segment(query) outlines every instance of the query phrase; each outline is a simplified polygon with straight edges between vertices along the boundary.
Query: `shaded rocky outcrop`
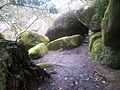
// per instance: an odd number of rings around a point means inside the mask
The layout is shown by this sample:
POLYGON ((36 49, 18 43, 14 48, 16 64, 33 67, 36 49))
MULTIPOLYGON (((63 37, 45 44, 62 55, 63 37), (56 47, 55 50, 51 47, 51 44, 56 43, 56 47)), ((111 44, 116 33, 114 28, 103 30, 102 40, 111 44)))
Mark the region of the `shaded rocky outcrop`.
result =
POLYGON ((48 30, 46 34, 46 35, 50 40, 51 41, 65 36, 69 36, 77 34, 79 34, 83 36, 88 33, 88 28, 81 23, 77 18, 75 15, 74 11, 70 11, 66 13, 57 18, 52 25, 48 30))
POLYGON ((91 34, 89 41, 90 41, 89 47, 90 49, 92 58, 101 64, 103 64, 111 67, 116 69, 120 69, 120 46, 119 48, 120 44, 120 34, 119 30, 120 28, 119 24, 120 20, 120 10, 119 12, 120 6, 120 1, 118 0, 110 0, 109 3, 109 4, 106 10, 102 23, 101 22, 101 27, 102 31, 100 32, 91 34))
POLYGON ((57 39, 49 43, 48 42, 48 46, 47 44, 49 50, 58 50, 63 49, 61 50, 74 48, 82 44, 83 38, 82 36, 78 35, 74 35, 72 36, 68 36, 57 39))
POLYGON ((35 32, 31 31, 27 31, 25 32, 19 37, 18 41, 22 43, 28 47, 28 49, 29 49, 40 43, 46 43, 46 45, 49 41, 48 37, 44 36, 45 35, 40 35, 35 32))
POLYGON ((110 0, 110 2, 105 14, 102 24, 103 41, 106 46, 114 47, 119 46, 120 46, 120 1, 118 0, 110 0))
POLYGON ((81 22, 92 31, 95 32, 97 32, 101 30, 101 28, 99 24, 95 21, 93 21, 93 17, 95 13, 95 6, 93 5, 89 5, 91 6, 86 6, 81 8, 75 12, 75 14, 78 20, 81 22))
POLYGON ((100 33, 94 33, 96 34, 92 34, 90 39, 90 43, 89 47, 90 45, 91 57, 99 63, 105 65, 109 66, 116 69, 120 69, 120 49, 118 46, 117 48, 113 47, 107 47, 103 45, 103 41, 100 33))
POLYGON ((47 47, 44 43, 41 43, 37 45, 30 49, 29 50, 29 54, 31 58, 32 59, 36 59, 42 57, 48 52, 48 48, 47 47))

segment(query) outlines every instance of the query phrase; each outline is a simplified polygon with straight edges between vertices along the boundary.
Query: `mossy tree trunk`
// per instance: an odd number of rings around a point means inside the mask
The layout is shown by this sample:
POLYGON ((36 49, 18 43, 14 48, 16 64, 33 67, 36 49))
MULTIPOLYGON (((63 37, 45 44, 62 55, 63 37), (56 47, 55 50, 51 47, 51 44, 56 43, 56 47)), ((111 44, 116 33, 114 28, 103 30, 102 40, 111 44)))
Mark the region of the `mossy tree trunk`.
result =
POLYGON ((44 80, 50 78, 49 74, 47 74, 44 70, 44 69, 38 67, 33 63, 31 61, 28 54, 28 49, 23 44, 11 41, 4 40, 0 40, 0 70, 2 74, 1 78, 5 81, 1 84, 4 84, 5 90, 28 90, 30 82, 30 80, 37 82, 43 81, 44 80))

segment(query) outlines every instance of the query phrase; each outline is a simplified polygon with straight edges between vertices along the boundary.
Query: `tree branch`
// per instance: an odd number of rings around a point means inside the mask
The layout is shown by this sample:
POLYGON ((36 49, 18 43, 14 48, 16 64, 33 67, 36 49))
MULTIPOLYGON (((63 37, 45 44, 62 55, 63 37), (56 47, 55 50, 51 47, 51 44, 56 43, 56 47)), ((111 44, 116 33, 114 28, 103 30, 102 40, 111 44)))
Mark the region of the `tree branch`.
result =
POLYGON ((28 30, 28 27, 29 29, 31 25, 34 24, 35 21, 38 20, 38 17, 29 25, 28 26, 24 31, 19 34, 18 35, 16 38, 16 43, 17 41, 20 36, 21 35, 28 30))
POLYGON ((7 3, 3 4, 5 5, 0 6, 0 9, 4 8, 5 6, 14 5, 18 6, 22 6, 30 8, 33 8, 41 10, 46 10, 38 7, 25 4, 19 4, 7 3))

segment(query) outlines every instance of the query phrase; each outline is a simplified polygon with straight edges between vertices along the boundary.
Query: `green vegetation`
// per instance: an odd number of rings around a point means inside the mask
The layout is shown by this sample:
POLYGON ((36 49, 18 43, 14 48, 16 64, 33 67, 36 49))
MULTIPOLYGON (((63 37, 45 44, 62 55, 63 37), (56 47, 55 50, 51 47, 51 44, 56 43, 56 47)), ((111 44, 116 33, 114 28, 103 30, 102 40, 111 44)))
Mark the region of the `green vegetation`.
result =
POLYGON ((89 41, 91 42, 89 44, 90 52, 93 45, 94 41, 101 37, 102 37, 102 33, 100 32, 96 32, 98 33, 94 33, 90 35, 89 41))
POLYGON ((96 10, 94 11, 96 12, 92 19, 95 21, 98 21, 96 22, 100 25, 104 16, 105 11, 109 3, 109 0, 96 0, 94 4, 96 10))
POLYGON ((91 37, 94 37, 94 38, 91 38, 90 42, 91 46, 90 44, 91 50, 91 55, 92 59, 96 60, 98 63, 106 65, 116 69, 119 69, 120 67, 120 48, 119 47, 115 48, 117 47, 108 47, 104 46, 102 41, 102 37, 99 37, 99 33, 98 36, 95 36, 100 38, 95 39, 95 37, 93 36, 98 34, 97 33, 93 34, 92 34, 91 37), (92 41, 93 44, 91 44, 92 41))

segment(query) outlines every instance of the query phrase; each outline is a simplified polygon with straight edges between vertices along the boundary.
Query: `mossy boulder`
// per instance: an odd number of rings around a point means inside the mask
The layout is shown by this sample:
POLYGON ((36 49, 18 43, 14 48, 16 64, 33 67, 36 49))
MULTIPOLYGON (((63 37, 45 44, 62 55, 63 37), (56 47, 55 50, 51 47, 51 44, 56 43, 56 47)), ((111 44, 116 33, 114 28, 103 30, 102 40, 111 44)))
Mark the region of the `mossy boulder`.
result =
POLYGON ((102 33, 100 32, 96 32, 98 33, 93 33, 90 35, 89 42, 90 42, 89 44, 90 52, 93 45, 94 41, 101 37, 102 37, 102 33))
POLYGON ((31 31, 27 31, 21 35, 18 40, 20 42, 21 42, 27 46, 28 48, 29 49, 36 45, 40 43, 45 43, 46 45, 49 41, 48 37, 41 35, 40 35, 35 32, 31 31))
POLYGON ((102 60, 102 63, 105 63, 109 66, 116 69, 120 69, 120 47, 116 48, 106 47, 102 47, 102 50, 101 55, 105 56, 104 57, 102 60))
POLYGON ((29 54, 31 58, 31 59, 35 59, 43 57, 48 51, 48 50, 47 46, 43 43, 41 43, 37 45, 30 49, 29 50, 29 54))
POLYGON ((49 43, 48 42, 48 46, 47 44, 49 50, 57 50, 64 49, 62 50, 66 49, 70 49, 78 46, 82 44, 83 38, 82 36, 78 35, 74 35, 72 36, 68 36, 57 39, 49 43))
POLYGON ((50 67, 55 65, 56 64, 44 63, 39 63, 36 65, 42 68, 50 67))
POLYGON ((102 37, 101 37, 97 39, 93 42, 91 50, 91 57, 99 63, 105 65, 109 66, 116 69, 120 69, 120 47, 114 48, 116 47, 108 47, 104 46, 102 41, 102 37))
POLYGON ((103 41, 105 46, 113 47, 117 47, 120 46, 120 0, 110 0, 109 3, 109 5, 106 11, 101 25, 102 31, 103 41))
POLYGON ((100 47, 101 49, 102 43, 102 38, 97 38, 99 39, 96 39, 93 43, 91 50, 92 53, 96 53, 99 52, 100 47))
POLYGON ((7 39, 5 37, 1 32, 0 35, 0 39, 7 39))

